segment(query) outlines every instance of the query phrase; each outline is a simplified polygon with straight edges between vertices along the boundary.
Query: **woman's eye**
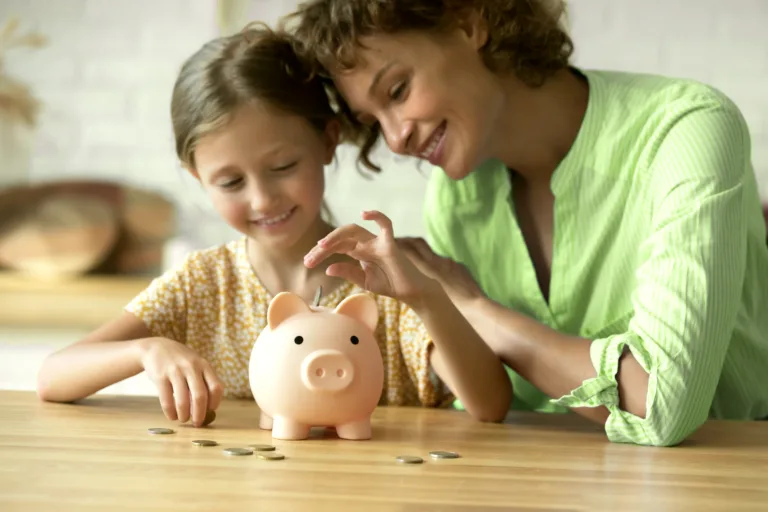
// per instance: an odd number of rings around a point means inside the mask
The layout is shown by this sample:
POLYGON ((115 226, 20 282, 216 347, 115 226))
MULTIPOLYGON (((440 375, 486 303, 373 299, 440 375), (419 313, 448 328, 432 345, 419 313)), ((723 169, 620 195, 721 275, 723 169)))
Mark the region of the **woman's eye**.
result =
POLYGON ((291 163, 281 166, 274 168, 273 170, 277 172, 289 170, 295 166, 297 162, 291 162, 291 163))
POLYGON ((391 99, 398 100, 401 98, 405 91, 407 85, 406 81, 403 80, 394 85, 390 90, 389 93, 391 99))

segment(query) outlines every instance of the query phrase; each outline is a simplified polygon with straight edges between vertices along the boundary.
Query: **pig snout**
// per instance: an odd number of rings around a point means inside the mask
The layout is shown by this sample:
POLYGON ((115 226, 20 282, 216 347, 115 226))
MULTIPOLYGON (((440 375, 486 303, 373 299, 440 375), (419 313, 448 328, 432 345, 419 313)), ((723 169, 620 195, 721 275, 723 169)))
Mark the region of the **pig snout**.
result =
POLYGON ((341 352, 334 350, 317 350, 308 355, 304 360, 302 366, 302 380, 307 388, 314 391, 334 392, 343 390, 350 385, 354 376, 354 369, 351 360, 341 352))

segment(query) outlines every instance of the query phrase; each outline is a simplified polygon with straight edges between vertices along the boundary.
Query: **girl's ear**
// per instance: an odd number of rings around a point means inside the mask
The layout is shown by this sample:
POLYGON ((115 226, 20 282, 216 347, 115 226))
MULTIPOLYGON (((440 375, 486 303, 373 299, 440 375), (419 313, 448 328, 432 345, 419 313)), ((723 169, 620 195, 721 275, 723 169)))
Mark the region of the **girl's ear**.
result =
POLYGON ((329 165, 333 160, 334 155, 340 139, 341 125, 337 119, 331 119, 326 125, 324 134, 325 150, 325 159, 324 161, 325 165, 329 165))
POLYGON ((186 165, 181 166, 194 178, 200 182, 200 178, 198 173, 193 167, 186 165))

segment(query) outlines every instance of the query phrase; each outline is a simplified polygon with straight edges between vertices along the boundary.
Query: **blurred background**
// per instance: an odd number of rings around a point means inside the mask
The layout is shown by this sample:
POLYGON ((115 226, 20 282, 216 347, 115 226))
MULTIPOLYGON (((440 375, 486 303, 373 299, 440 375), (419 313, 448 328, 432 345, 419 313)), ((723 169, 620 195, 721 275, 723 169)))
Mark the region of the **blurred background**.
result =
MULTIPOLYGON (((298 4, 293 0, 0 0, 0 262, 7 270, 0 269, 0 389, 34 389, 36 367, 46 354, 71 342, 113 315, 153 278, 188 251, 228 241, 238 235, 216 218, 196 183, 179 167, 174 154, 169 115, 170 92, 181 62, 211 37, 238 30, 252 19, 274 23, 298 4), (9 228, 10 212, 28 211, 9 228), (77 276, 85 268, 91 270, 87 277, 54 278, 61 274, 77 276)), ((763 199, 768 203, 768 0, 570 0, 567 23, 576 45, 574 62, 577 66, 665 74, 696 79, 720 88, 739 105, 752 131, 753 161, 763 199)), ((377 208, 392 217, 397 235, 424 235, 420 208, 428 176, 415 162, 380 149, 374 156, 385 171, 372 179, 356 168, 354 149, 342 146, 335 163, 327 168, 327 200, 338 223, 357 222, 362 208, 377 208)), ((108 392, 153 393, 151 386, 140 376, 110 388, 108 392)))

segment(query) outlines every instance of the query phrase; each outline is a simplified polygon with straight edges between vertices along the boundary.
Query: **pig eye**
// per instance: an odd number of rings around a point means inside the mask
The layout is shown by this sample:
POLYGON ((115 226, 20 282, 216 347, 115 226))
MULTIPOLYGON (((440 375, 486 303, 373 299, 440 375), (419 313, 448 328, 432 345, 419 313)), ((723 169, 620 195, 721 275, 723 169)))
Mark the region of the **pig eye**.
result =
POLYGON ((357 345, 359 343, 359 339, 355 336, 352 336, 351 338, 351 342, 353 345, 357 345))
POLYGON ((303 342, 304 341, 302 336, 296 336, 294 340, 294 343, 298 345, 302 344, 303 342))

